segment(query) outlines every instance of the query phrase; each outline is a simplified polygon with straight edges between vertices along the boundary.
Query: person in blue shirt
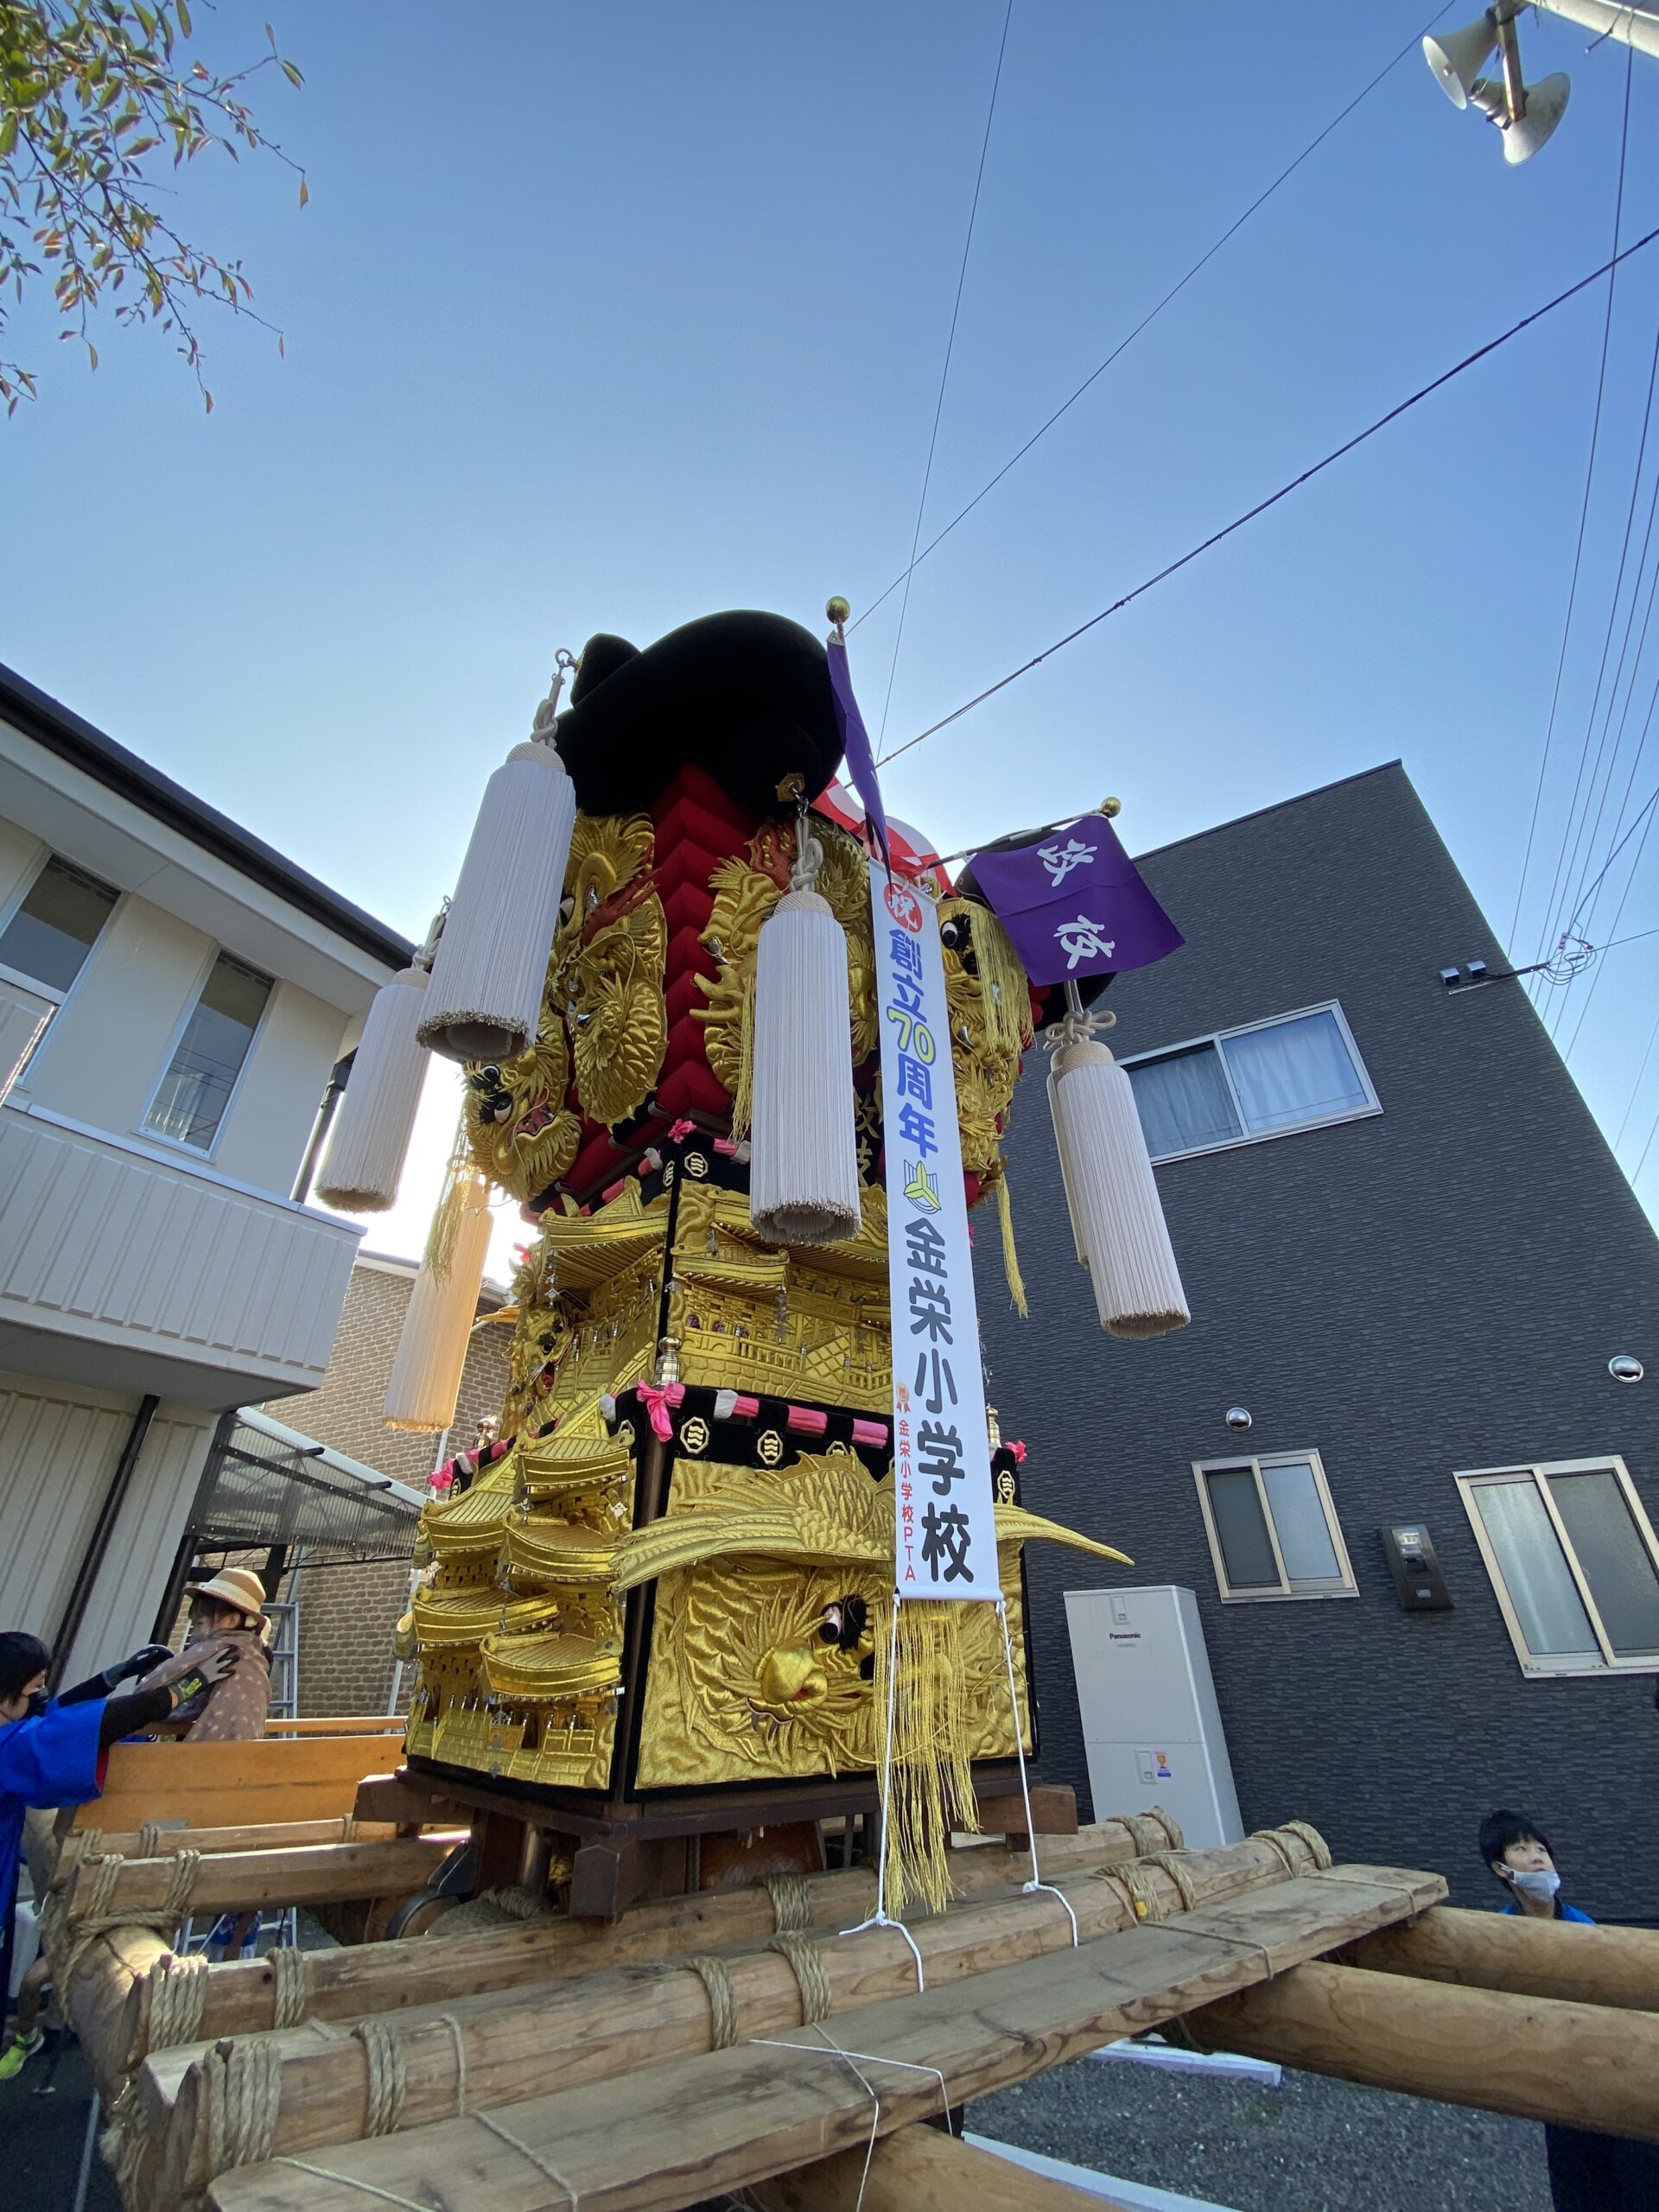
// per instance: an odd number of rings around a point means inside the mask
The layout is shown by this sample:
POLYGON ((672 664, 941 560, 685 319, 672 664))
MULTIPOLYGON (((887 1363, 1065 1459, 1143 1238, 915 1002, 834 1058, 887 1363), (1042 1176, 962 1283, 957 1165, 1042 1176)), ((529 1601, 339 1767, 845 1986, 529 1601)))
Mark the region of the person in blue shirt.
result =
MULTIPOLYGON (((1619 2139, 1593 2132, 1545 2124, 1546 2151, 1552 2201, 1556 2212, 1651 2212, 1659 2203, 1659 2145, 1619 2139)), ((1481 1824, 1478 1844, 1483 1861, 1511 1893, 1503 1910, 1506 1914, 1590 1925, 1592 1916, 1565 1901, 1552 1847, 1536 1822, 1510 1809, 1491 1813, 1481 1824)))
POLYGON ((0 2002, 10 1991, 11 1943, 26 1812, 32 1808, 51 1809, 78 1806, 99 1795, 105 1752, 112 1743, 139 1729, 153 1726, 235 1667, 235 1656, 214 1652, 194 1674, 181 1680, 124 1695, 114 1694, 121 1683, 146 1673, 172 1654, 163 1646, 145 1648, 54 1699, 45 1687, 52 1654, 38 1637, 20 1630, 0 1632, 0 2002))

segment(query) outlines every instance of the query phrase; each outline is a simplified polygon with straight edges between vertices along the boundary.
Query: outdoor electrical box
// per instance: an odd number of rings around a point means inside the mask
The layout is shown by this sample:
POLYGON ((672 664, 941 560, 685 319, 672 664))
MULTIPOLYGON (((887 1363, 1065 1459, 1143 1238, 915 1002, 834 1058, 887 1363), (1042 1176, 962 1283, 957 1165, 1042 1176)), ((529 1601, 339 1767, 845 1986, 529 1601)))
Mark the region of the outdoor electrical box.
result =
POLYGON ((1446 1611, 1454 1609, 1426 1527, 1421 1522, 1389 1525, 1381 1531, 1383 1547, 1401 1607, 1408 1611, 1446 1611))
POLYGON ((1178 1819, 1192 1847, 1211 1847, 1239 1840, 1244 1833, 1194 1592, 1176 1585, 1067 1592, 1065 1604, 1096 1820, 1162 1807, 1178 1819))

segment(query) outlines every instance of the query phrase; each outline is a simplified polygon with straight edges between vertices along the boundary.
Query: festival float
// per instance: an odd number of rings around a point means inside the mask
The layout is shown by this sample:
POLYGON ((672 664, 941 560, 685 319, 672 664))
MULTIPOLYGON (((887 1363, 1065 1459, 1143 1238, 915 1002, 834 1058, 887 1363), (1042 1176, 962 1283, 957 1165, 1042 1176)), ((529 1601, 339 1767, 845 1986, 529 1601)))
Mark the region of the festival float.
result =
POLYGON ((318 1183, 323 1201, 358 1212, 392 1204, 429 1054, 462 1065, 465 1106, 385 1408, 401 1427, 449 1427, 497 1203, 517 1202, 528 1230, 507 1311, 512 1373, 497 1431, 434 1475, 399 1646, 416 1670, 404 1733, 198 1747, 119 1746, 107 1796, 65 1840, 45 1939, 105 2101, 105 2145, 129 2212, 359 2212, 371 2202, 432 2212, 670 2212, 741 2188, 764 2208, 1067 2207, 1098 2202, 960 2141, 963 2104, 1121 2036, 1153 2028, 1373 2082, 1621 2133, 1659 2136, 1659 1936, 1605 1930, 1593 1959, 1569 1930, 1447 1911, 1437 1874, 1345 1864, 1301 1821, 1204 1850, 1157 1812, 1078 1825, 1070 1792, 1039 1783, 1021 1559, 1033 1541, 1119 1561, 1103 1529, 1067 1529, 1040 1514, 1041 1475, 985 1405, 969 1224, 992 1224, 1008 1297, 1025 1306, 1003 1144, 1022 1067, 1039 1050, 1079 1262, 1109 1335, 1156 1338, 1189 1318, 1128 1081, 1105 1043, 1109 981, 1182 942, 1117 843, 1115 804, 988 844, 959 869, 885 810, 849 674, 842 601, 827 641, 773 613, 716 613, 641 649, 603 635, 561 665, 529 734, 491 778, 454 893, 414 964, 375 1001, 318 1183), (342 1945, 210 1965, 177 1935, 192 1914, 308 1904, 342 1945), (256 1821, 211 1757, 248 1753, 278 1819, 256 1821), (182 1836, 143 1815, 164 1779, 182 1836))

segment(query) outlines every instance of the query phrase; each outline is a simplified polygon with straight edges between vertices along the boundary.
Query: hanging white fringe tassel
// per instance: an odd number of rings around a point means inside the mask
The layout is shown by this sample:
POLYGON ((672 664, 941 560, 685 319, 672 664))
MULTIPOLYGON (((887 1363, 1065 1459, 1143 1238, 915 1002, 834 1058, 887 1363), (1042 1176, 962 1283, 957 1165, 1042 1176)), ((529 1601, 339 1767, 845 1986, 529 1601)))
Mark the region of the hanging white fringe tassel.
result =
POLYGON ((1084 1229, 1074 1190, 1075 1179, 1058 1102, 1058 1083, 1054 1067, 1051 1065, 1047 1074, 1046 1089, 1064 1189, 1078 1265, 1087 1269, 1089 1260, 1084 1237, 1084 1229))
POLYGON ((1051 1103, 1079 1257, 1089 1268, 1102 1327, 1111 1336, 1127 1338, 1157 1338, 1187 1324, 1191 1319, 1128 1078, 1105 1046, 1073 1030, 1054 1053, 1050 1080, 1051 1103))
POLYGON ((416 1280, 385 1395, 382 1417, 392 1428, 424 1432, 446 1430, 453 1422, 471 1332, 475 1322, 491 1228, 487 1184, 470 1170, 461 1189, 446 1193, 425 1258, 416 1280))
POLYGON ((555 715, 568 656, 563 655, 550 695, 537 709, 531 741, 516 747, 489 780, 440 940, 419 1029, 420 1041, 432 1051, 460 1062, 512 1058, 535 1042, 576 812, 574 788, 555 747, 555 715))
POLYGON ((395 976, 381 987, 370 1009, 330 1132, 315 1192, 322 1204, 352 1213, 383 1211, 393 1206, 430 1058, 416 1035, 429 982, 427 969, 418 964, 395 976))
POLYGON ((850 1020, 846 938, 833 910, 815 888, 823 849, 807 835, 803 809, 791 887, 761 927, 757 950, 753 1033, 751 1221, 768 1240, 789 1246, 830 1243, 855 1236, 861 1219, 850 1046, 850 1020))

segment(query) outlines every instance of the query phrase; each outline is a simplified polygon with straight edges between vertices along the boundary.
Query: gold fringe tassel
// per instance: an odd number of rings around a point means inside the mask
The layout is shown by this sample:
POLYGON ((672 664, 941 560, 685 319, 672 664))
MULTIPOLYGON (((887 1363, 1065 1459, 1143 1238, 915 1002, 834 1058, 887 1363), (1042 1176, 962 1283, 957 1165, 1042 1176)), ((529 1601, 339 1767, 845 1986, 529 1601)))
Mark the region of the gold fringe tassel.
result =
POLYGON ((463 1108, 446 1169, 445 1179, 423 1251, 423 1265, 435 1280, 447 1282, 450 1274, 461 1224, 479 1186, 488 1187, 470 1152, 466 1115, 463 1108))
POLYGON ((750 1135, 753 1102, 753 1036, 756 987, 755 963, 751 960, 744 980, 741 1027, 741 1052, 738 1086, 733 1100, 730 1132, 733 1141, 740 1142, 750 1135))
MULTIPOLYGON (((951 1894, 947 1854, 952 1832, 976 1833, 979 1823, 970 1771, 972 1725, 963 1651, 963 1605, 952 1602, 916 1600, 899 1605, 891 1768, 885 1777, 883 1847, 887 1910, 898 1914, 911 1901, 943 1912, 951 1894)), ((878 1728, 886 1726, 891 1624, 886 1633, 877 1633, 875 1697, 878 1728)))
POLYGON ((1010 1191, 1007 1168, 1005 1163, 995 1184, 995 1196, 1006 1281, 1014 1309, 1020 1318, 1028 1318, 1028 1305, 1015 1243, 1010 1191))
POLYGON ((1017 1057, 1033 1044, 1034 1034, 1028 979, 1010 939, 995 915, 977 903, 964 901, 963 907, 970 918, 972 944, 985 1013, 988 1045, 995 1054, 1017 1057))

